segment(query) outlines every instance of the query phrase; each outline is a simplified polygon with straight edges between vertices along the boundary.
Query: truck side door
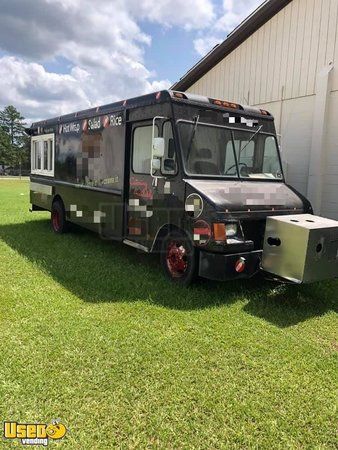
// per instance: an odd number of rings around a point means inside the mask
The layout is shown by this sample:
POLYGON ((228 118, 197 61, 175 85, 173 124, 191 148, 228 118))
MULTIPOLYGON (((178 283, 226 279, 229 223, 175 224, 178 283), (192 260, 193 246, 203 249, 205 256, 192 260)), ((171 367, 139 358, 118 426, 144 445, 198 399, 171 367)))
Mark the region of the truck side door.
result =
POLYGON ((130 177, 126 231, 127 239, 137 243, 149 249, 153 241, 160 226, 168 222, 168 208, 170 208, 170 196, 171 198, 170 182, 177 173, 176 155, 172 130, 172 125, 170 120, 155 121, 154 137, 163 137, 165 141, 165 156, 161 160, 161 169, 155 173, 162 178, 157 178, 157 184, 151 174, 151 156, 153 125, 152 121, 133 123, 131 128, 130 177))

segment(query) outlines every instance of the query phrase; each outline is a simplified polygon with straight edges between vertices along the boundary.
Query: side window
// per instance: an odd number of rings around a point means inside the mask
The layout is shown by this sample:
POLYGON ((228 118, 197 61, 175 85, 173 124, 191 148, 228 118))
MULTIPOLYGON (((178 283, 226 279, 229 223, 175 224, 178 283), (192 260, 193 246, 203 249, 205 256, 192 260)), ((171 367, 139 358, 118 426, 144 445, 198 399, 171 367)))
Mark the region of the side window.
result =
POLYGON ((40 174, 48 176, 54 176, 54 134, 47 134, 49 135, 44 135, 33 137, 31 143, 31 174, 40 174))
POLYGON ((280 172, 280 167, 279 160, 277 156, 277 152, 276 141, 274 137, 270 136, 269 136, 265 139, 264 150, 263 169, 263 173, 276 173, 280 172))
POLYGON ((175 175, 177 172, 177 168, 176 155, 175 146, 172 129, 172 125, 170 121, 166 121, 163 126, 163 137, 165 141, 165 150, 164 157, 161 162, 161 171, 163 175, 175 175))
POLYGON ((48 140, 44 140, 43 143, 43 166, 47 171, 48 169, 48 152, 49 142, 48 140))
POLYGON ((34 154, 33 158, 34 162, 34 168, 38 170, 41 170, 41 157, 40 146, 41 142, 37 141, 36 140, 33 144, 33 148, 34 154))
MULTIPOLYGON (((151 164, 151 157, 152 135, 152 125, 148 125, 146 126, 141 126, 134 129, 133 138, 133 172, 141 174, 150 174, 151 164)), ((155 137, 158 137, 158 129, 159 128, 155 127, 155 137)))
POLYGON ((53 172, 53 143, 51 139, 49 139, 48 142, 48 148, 47 153, 48 151, 47 162, 47 170, 51 172, 52 170, 53 172))

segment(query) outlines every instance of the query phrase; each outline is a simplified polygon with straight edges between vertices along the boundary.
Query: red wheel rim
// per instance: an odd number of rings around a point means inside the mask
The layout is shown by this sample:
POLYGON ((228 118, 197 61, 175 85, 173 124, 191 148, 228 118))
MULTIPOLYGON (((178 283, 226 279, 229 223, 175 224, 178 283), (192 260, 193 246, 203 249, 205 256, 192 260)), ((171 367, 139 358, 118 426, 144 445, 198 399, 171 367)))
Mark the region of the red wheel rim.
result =
POLYGON ((60 215, 58 211, 54 210, 52 213, 52 224, 53 228, 55 231, 59 231, 60 229, 60 215))
POLYGON ((167 248, 166 260, 168 269, 170 273, 173 277, 182 277, 186 271, 188 266, 187 250, 182 243, 175 241, 171 241, 167 248))

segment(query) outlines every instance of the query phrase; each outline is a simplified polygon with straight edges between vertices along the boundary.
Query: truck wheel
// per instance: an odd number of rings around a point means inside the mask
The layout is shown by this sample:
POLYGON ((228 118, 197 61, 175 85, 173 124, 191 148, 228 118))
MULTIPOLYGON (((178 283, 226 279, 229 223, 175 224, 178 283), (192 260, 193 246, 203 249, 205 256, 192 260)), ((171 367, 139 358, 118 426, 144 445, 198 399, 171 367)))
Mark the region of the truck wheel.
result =
POLYGON ((52 207, 51 216, 51 222, 52 228, 54 232, 59 234, 64 233, 67 231, 68 227, 68 222, 67 224, 64 208, 62 202, 58 200, 57 200, 53 203, 52 207))
POLYGON ((182 233, 175 231, 167 235, 162 241, 161 254, 161 264, 165 273, 173 282, 184 285, 189 285, 197 278, 198 268, 198 254, 190 239, 182 233))

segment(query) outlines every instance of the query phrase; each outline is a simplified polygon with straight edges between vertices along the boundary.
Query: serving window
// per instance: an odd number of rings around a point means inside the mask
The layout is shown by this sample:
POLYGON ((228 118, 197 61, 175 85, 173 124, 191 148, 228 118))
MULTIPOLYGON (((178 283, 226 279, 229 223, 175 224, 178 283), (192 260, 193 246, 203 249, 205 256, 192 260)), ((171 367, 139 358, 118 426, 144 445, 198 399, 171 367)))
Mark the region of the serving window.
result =
POLYGON ((55 143, 54 134, 48 134, 32 137, 31 144, 31 174, 39 174, 49 176, 54 176, 54 147, 55 143))

